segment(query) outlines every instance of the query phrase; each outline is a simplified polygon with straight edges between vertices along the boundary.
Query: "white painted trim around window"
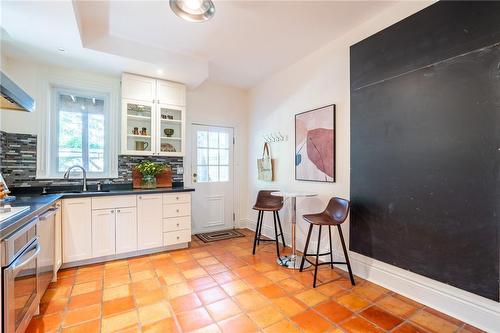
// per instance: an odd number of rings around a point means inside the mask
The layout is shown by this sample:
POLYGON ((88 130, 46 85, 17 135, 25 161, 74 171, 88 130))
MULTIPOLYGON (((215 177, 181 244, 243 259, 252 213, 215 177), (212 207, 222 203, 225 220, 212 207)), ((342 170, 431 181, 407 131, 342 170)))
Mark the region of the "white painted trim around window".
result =
MULTIPOLYGON (((120 137, 120 85, 119 81, 109 78, 97 78, 76 73, 72 76, 48 75, 40 80, 40 89, 43 93, 41 97, 40 103, 45 107, 40 109, 44 113, 40 118, 40 126, 37 149, 37 168, 36 179, 47 179, 62 178, 62 175, 52 176, 50 173, 50 163, 51 139, 54 134, 55 129, 52 125, 54 122, 52 110, 54 95, 54 88, 82 91, 91 91, 108 97, 109 107, 109 132, 108 136, 109 172, 104 176, 100 176, 100 178, 114 178, 118 176, 118 153, 120 137)), ((90 173, 88 178, 94 178, 90 173)))

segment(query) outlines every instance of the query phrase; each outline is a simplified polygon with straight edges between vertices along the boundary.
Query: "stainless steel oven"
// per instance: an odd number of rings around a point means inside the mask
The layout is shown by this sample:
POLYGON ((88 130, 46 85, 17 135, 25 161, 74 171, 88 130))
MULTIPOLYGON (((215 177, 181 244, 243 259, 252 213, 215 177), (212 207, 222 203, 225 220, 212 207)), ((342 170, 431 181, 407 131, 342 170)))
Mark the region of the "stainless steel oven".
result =
POLYGON ((37 216, 25 226, 2 241, 2 266, 3 300, 3 331, 6 333, 13 333, 24 332, 33 315, 37 310, 39 302, 38 286, 39 282, 39 256, 41 249, 38 233, 38 227, 39 219, 37 216))

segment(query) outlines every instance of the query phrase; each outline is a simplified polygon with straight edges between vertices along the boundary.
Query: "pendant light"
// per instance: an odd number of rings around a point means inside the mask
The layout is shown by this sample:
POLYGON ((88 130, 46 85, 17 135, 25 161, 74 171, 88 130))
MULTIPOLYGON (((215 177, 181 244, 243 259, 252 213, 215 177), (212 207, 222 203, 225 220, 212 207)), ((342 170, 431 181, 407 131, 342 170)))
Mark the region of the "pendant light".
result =
POLYGON ((206 21, 210 19, 214 16, 215 12, 215 6, 211 0, 170 0, 169 2, 172 10, 176 15, 188 21, 193 22, 202 22, 206 21))

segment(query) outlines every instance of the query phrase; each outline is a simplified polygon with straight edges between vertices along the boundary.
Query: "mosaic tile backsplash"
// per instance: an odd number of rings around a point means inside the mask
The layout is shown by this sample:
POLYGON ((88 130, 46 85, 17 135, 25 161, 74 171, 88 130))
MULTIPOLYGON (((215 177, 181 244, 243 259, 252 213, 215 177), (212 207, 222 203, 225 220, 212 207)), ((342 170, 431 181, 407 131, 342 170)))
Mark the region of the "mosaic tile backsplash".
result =
MULTIPOLYGON (((40 180, 36 179, 37 143, 37 139, 36 135, 27 134, 9 133, 0 131, 0 171, 9 186, 14 187, 43 186, 52 186, 73 185, 80 184, 82 180, 46 179, 40 180)), ((138 156, 118 155, 118 177, 114 178, 94 180, 89 179, 89 185, 98 181, 111 184, 128 184, 132 182, 132 167, 144 159, 167 164, 172 167, 172 177, 174 182, 183 182, 183 174, 178 174, 179 168, 183 166, 183 157, 138 156)))

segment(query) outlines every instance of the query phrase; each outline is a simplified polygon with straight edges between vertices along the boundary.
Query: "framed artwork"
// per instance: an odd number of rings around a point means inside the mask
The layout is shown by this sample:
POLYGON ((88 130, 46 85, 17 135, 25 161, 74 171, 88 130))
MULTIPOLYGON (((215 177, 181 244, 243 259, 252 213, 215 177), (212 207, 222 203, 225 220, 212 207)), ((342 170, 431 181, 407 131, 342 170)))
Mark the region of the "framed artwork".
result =
POLYGON ((335 105, 334 104, 300 113, 295 115, 295 180, 326 182, 335 182, 335 105))

